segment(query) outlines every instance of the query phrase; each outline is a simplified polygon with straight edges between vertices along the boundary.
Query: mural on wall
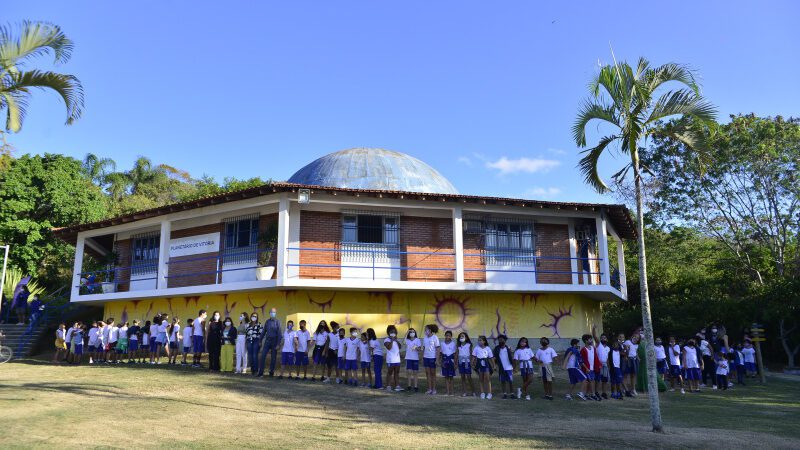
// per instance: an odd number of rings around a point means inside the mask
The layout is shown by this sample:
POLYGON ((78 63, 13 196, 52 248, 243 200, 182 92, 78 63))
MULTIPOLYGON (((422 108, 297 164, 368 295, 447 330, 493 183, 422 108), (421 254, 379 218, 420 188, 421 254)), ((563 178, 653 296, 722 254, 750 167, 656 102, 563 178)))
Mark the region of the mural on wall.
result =
POLYGON ((158 313, 168 313, 182 321, 196 317, 200 308, 212 312, 217 310, 233 318, 244 312, 248 314, 256 311, 263 322, 271 307, 275 307, 281 320, 307 320, 309 329, 314 330, 320 320, 335 320, 343 326, 362 329, 374 328, 379 335, 384 335, 387 325, 394 324, 403 335, 410 326, 420 330, 428 323, 436 323, 442 331, 451 330, 455 333, 464 330, 475 336, 484 334, 493 341, 499 334, 506 334, 511 338, 544 336, 560 338, 578 337, 595 327, 602 332, 600 304, 595 300, 576 294, 547 294, 436 292, 403 291, 387 292, 300 290, 279 291, 264 291, 112 302, 105 304, 105 316, 130 321, 137 319, 141 321, 150 320, 158 313))

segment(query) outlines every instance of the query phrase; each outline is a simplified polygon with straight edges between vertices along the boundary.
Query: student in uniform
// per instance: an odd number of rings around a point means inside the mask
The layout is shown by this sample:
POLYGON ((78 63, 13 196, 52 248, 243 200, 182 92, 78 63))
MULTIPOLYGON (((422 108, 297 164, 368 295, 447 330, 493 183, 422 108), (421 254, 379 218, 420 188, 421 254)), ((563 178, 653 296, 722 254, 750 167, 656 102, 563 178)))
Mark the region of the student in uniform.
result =
POLYGON ((278 379, 282 379, 284 374, 284 370, 288 370, 288 378, 292 380, 292 367, 294 364, 294 358, 296 349, 295 346, 295 338, 296 334, 294 328, 294 321, 288 320, 282 338, 283 344, 281 352, 281 367, 278 379))
POLYGON ((472 344, 468 334, 465 332, 461 332, 458 336, 458 369, 461 377, 462 393, 462 397, 472 396, 473 398, 476 394, 472 378, 472 366, 471 362, 472 354, 472 344), (469 395, 467 391, 467 383, 469 386, 469 395))
POLYGON ((248 318, 248 313, 242 312, 239 317, 239 321, 237 327, 237 333, 235 349, 235 373, 240 374, 245 374, 247 367, 246 331, 249 319, 248 318))
POLYGON ((115 348, 116 358, 116 362, 117 364, 121 363, 121 359, 128 353, 128 338, 127 334, 128 328, 128 322, 122 322, 118 328, 117 332, 118 338, 115 348))
POLYGON ((481 335, 478 339, 478 345, 474 348, 472 353, 473 359, 473 365, 478 373, 481 393, 480 396, 481 399, 492 399, 491 374, 493 367, 492 349, 488 346, 488 342, 485 336, 481 335))
POLYGON ((623 379, 624 351, 620 342, 616 341, 611 345, 610 358, 610 367, 611 397, 620 400, 624 400, 623 387, 623 379))
POLYGON ((169 346, 168 363, 173 364, 177 364, 177 357, 181 349, 182 337, 180 320, 177 316, 173 318, 168 330, 169 340, 169 346))
POLYGON ((258 314, 254 311, 250 316, 250 321, 246 329, 246 334, 248 358, 250 365, 250 374, 254 377, 258 376, 260 369, 259 365, 260 363, 259 356, 264 329, 262 324, 260 324, 258 314))
POLYGON ((107 321, 108 335, 108 339, 106 340, 105 355, 106 362, 110 363, 114 363, 117 359, 115 350, 117 341, 119 336, 119 330, 113 318, 109 318, 107 321))
POLYGON ((455 359, 457 349, 456 342, 452 337, 452 331, 446 330, 444 336, 445 336, 444 340, 441 344, 440 348, 442 375, 445 379, 446 391, 446 396, 454 396, 453 379, 455 377, 456 363, 455 359))
POLYGON ((206 333, 205 322, 207 315, 206 310, 200 309, 198 315, 198 316, 192 323, 193 362, 192 367, 198 368, 201 367, 201 360, 202 354, 205 350, 205 331, 206 333))
POLYGON ((66 354, 66 326, 64 323, 60 323, 58 328, 55 334, 56 335, 55 342, 55 352, 51 363, 60 363, 62 353, 66 354))
POLYGON ((746 339, 744 345, 742 349, 742 353, 744 357, 744 363, 747 377, 755 377, 757 373, 755 358, 756 354, 755 349, 752 343, 749 339, 746 339))
POLYGON ((358 386, 358 353, 360 342, 358 329, 354 327, 349 328, 350 336, 344 340, 345 344, 344 347, 345 363, 344 367, 346 380, 347 385, 358 386))
POLYGON ((345 335, 346 330, 343 327, 338 329, 339 344, 337 352, 337 378, 336 380, 337 384, 341 384, 347 379, 346 374, 347 376, 346 353, 346 342, 347 338, 345 335))
POLYGON ((699 388, 699 384, 702 374, 703 362, 699 355, 698 356, 699 351, 696 346, 694 339, 689 339, 685 347, 684 345, 682 356, 683 360, 683 366, 686 371, 686 378, 691 392, 700 392, 699 388))
POLYGON ((584 345, 581 349, 581 354, 582 370, 586 376, 586 394, 587 398, 601 402, 602 398, 597 389, 599 371, 600 367, 599 362, 594 344, 593 337, 589 334, 583 334, 582 339, 584 345))
POLYGON ((141 348, 139 352, 139 363, 141 364, 145 363, 145 360, 148 354, 150 346, 151 335, 150 333, 151 323, 148 319, 144 324, 142 328, 142 337, 141 348))
POLYGON ((384 346, 378 339, 373 328, 367 328, 367 335, 369 342, 369 346, 372 357, 372 365, 374 373, 374 383, 373 388, 378 389, 382 389, 383 387, 382 375, 384 356, 384 346))
POLYGON ((361 371, 361 387, 366 387, 373 388, 373 382, 372 373, 370 369, 370 365, 372 358, 368 337, 365 331, 361 336, 360 342, 358 347, 359 359, 361 371))
POLYGON ((95 363, 105 362, 105 345, 107 341, 108 335, 108 330, 106 324, 103 320, 96 321, 98 328, 98 332, 96 338, 94 353, 95 353, 95 363))
POLYGON ((149 350, 150 364, 156 364, 156 355, 158 351, 159 343, 158 341, 159 337, 159 329, 161 321, 162 320, 160 315, 156 315, 151 323, 149 331, 150 333, 149 346, 149 350))
POLYGON ((226 317, 223 323, 223 327, 221 333, 220 362, 219 370, 223 373, 229 373, 234 371, 234 355, 237 337, 237 329, 233 326, 233 322, 230 317, 226 317))
POLYGON ((309 343, 311 342, 311 338, 310 334, 306 328, 306 320, 299 320, 299 328, 295 335, 295 355, 296 379, 300 380, 300 372, 302 367, 303 375, 302 380, 307 380, 307 371, 309 363, 308 353, 309 343))
POLYGON ((683 380, 681 366, 681 351, 680 347, 676 342, 676 338, 670 335, 669 340, 668 350, 667 348, 670 380, 670 391, 673 392, 675 391, 676 380, 680 386, 681 394, 685 394, 685 390, 683 384, 683 380))
POLYGON ((580 384, 579 390, 577 394, 578 398, 585 401, 588 399, 584 393, 587 386, 587 378, 586 374, 583 370, 583 364, 579 347, 580 340, 575 338, 570 341, 570 347, 566 350, 563 366, 568 372, 570 386, 569 391, 565 396, 565 400, 573 400, 572 396, 576 385, 580 384))
POLYGON ((420 340, 416 335, 416 330, 413 328, 409 328, 404 343, 406 350, 405 354, 406 364, 407 381, 408 385, 406 390, 419 392, 418 383, 419 357, 419 350, 422 344, 420 340))
POLYGON ((183 348, 183 359, 181 365, 188 365, 187 359, 188 355, 192 352, 193 326, 193 319, 189 318, 191 319, 187 319, 183 334, 182 344, 183 348))
POLYGON ((71 335, 72 343, 72 363, 75 364, 80 365, 82 360, 83 348, 83 339, 84 333, 81 322, 75 322, 74 330, 71 335))
POLYGON ((522 379, 523 380, 522 387, 517 389, 517 398, 527 400, 531 400, 528 389, 533 380, 533 372, 534 374, 533 361, 534 354, 528 343, 528 339, 525 337, 521 337, 518 341, 513 357, 516 367, 519 371, 522 379))
POLYGON ((338 366, 339 332, 339 326, 337 322, 331 320, 330 324, 331 330, 328 334, 327 345, 323 353, 325 359, 327 370, 327 377, 323 377, 323 383, 329 383, 334 373, 333 369, 336 368, 335 372, 336 376, 335 382, 340 383, 340 370, 338 366))
POLYGON ((624 372, 627 383, 625 396, 629 397, 634 397, 638 396, 636 389, 636 379, 639 368, 638 349, 640 339, 638 334, 633 334, 630 339, 624 342, 624 348, 626 352, 626 363, 624 372))
POLYGON ((400 355, 400 343, 397 339, 397 330, 395 325, 389 325, 386 330, 387 336, 383 343, 384 347, 386 350, 387 374, 387 384, 386 389, 398 392, 404 390, 400 387, 399 378, 399 373, 401 360, 400 355))
POLYGON ((133 320, 132 326, 128 328, 127 332, 128 342, 128 364, 135 364, 137 355, 139 350, 139 334, 141 330, 140 323, 138 320, 133 320))
POLYGON ((601 384, 601 397, 604 399, 608 399, 608 391, 607 389, 610 376, 610 373, 608 361, 608 357, 610 352, 610 348, 608 344, 608 339, 605 334, 601 334, 599 342, 596 346, 597 357, 600 365, 599 380, 595 380, 601 384))
POLYGON ((735 369, 737 377, 737 385, 745 385, 744 379, 746 371, 745 367, 743 349, 742 343, 735 346, 734 360, 730 363, 735 369))
POLYGON ((729 366, 726 352, 720 351, 717 356, 716 372, 717 384, 721 390, 728 390, 728 380, 729 366))
POLYGON ((87 334, 88 336, 88 345, 87 352, 89 356, 88 364, 94 364, 94 359, 96 359, 97 345, 99 341, 98 338, 99 328, 96 321, 90 323, 90 328, 87 334))
POLYGON ((514 369, 513 362, 513 355, 511 350, 506 344, 507 337, 501 333, 497 338, 498 342, 493 351, 493 355, 498 371, 502 393, 504 399, 511 398, 517 398, 513 392, 513 373, 514 369))
POLYGON ((661 338, 656 338, 655 341, 654 349, 656 361, 657 372, 663 381, 665 381, 665 376, 668 371, 668 364, 666 352, 661 338))
POLYGON ((325 351, 327 345, 330 329, 325 320, 321 320, 313 336, 315 346, 314 347, 312 355, 312 359, 314 363, 314 369, 311 380, 316 381, 317 374, 321 372, 320 377, 323 382, 326 380, 325 373, 326 360, 325 351))
POLYGON ((162 314, 160 324, 158 325, 157 352, 156 356, 157 364, 160 364, 161 353, 164 352, 168 359, 168 364, 170 361, 170 334, 169 332, 171 323, 167 314, 162 314))
POLYGON ((426 394, 431 395, 436 395, 436 363, 439 359, 440 353, 440 342, 436 333, 438 333, 438 326, 434 324, 429 324, 424 327, 424 336, 422 340, 423 352, 423 365, 425 369, 427 388, 426 394))

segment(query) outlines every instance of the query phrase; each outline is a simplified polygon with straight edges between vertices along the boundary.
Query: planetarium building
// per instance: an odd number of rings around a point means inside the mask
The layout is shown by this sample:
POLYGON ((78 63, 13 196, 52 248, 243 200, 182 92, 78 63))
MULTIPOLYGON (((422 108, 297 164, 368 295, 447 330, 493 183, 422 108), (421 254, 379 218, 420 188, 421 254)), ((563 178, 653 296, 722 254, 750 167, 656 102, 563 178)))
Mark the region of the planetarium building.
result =
POLYGON ((397 324, 399 331, 433 322, 445 330, 465 330, 474 335, 545 336, 564 339, 602 328, 601 303, 627 299, 622 240, 636 237, 632 220, 623 205, 557 202, 463 195, 435 169, 410 155, 382 149, 356 148, 326 154, 297 171, 289 180, 55 230, 56 236, 76 246, 71 301, 104 305, 105 315, 126 321, 145 320, 163 311, 181 319, 194 318, 200 308, 236 317, 242 312, 263 314, 276 307, 280 318, 306 321, 312 325, 323 318, 363 329, 373 327, 380 335, 388 324, 397 324))

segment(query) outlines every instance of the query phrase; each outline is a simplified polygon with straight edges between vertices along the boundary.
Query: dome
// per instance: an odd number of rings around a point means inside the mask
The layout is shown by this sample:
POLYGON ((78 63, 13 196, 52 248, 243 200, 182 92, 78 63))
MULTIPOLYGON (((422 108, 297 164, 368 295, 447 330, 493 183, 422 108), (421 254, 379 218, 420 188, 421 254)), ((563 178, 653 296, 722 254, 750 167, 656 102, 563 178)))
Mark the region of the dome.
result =
POLYGON ((389 150, 372 148, 352 148, 331 153, 316 160, 297 171, 288 181, 292 183, 356 189, 385 190, 443 194, 459 194, 454 186, 436 170, 420 160, 405 154, 389 150))

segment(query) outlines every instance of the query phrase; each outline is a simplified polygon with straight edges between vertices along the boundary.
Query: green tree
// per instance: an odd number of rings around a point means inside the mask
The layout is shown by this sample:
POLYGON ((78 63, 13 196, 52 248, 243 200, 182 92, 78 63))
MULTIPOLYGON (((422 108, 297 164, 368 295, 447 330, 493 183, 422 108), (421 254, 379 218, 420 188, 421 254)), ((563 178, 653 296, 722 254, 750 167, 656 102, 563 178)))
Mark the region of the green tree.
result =
POLYGON ((693 128, 675 126, 668 128, 658 127, 661 120, 675 116, 693 117, 702 122, 709 122, 715 119, 715 108, 699 94, 699 87, 692 72, 685 67, 677 64, 667 64, 653 68, 646 59, 640 58, 635 68, 624 62, 603 67, 590 84, 590 98, 583 104, 573 127, 573 137, 579 147, 587 147, 586 129, 590 122, 599 121, 612 130, 611 134, 601 137, 597 146, 584 150, 585 155, 578 164, 588 183, 601 193, 609 190, 599 174, 598 165, 601 156, 613 147, 629 157, 631 161, 615 176, 624 177, 628 170, 632 168, 637 202, 638 242, 638 254, 642 317, 647 359, 648 385, 652 426, 654 431, 661 432, 663 428, 659 404, 652 321, 648 293, 643 210, 641 190, 641 173, 640 148, 648 146, 648 139, 658 133, 664 133, 698 150, 703 150, 702 134, 693 128), (667 91, 657 97, 657 93, 670 81, 685 86, 679 89, 667 91))
POLYGON ((85 157, 82 164, 85 173, 95 184, 102 185, 106 184, 106 178, 108 175, 116 170, 116 164, 113 159, 100 157, 92 153, 88 153, 85 157))
POLYGON ((52 55, 56 64, 66 63, 70 58, 74 44, 69 40, 58 26, 49 23, 24 21, 18 27, 0 26, 0 111, 5 110, 6 116, 5 130, 9 132, 17 132, 21 129, 33 88, 49 89, 56 92, 64 102, 67 112, 66 124, 71 124, 81 116, 83 107, 83 89, 76 76, 49 71, 27 70, 25 66, 40 56, 52 55))

